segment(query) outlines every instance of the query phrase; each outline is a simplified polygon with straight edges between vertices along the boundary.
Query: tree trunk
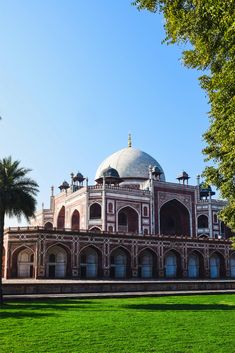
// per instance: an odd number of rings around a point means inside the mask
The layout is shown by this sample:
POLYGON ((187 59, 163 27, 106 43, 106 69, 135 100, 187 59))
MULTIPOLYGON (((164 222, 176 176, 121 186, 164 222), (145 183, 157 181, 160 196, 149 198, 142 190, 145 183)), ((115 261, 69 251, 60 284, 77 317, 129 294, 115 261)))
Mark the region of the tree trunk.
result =
POLYGON ((3 303, 3 297, 2 284, 2 280, 3 272, 2 274, 3 262, 3 247, 4 229, 4 220, 5 212, 3 211, 4 212, 0 212, 0 305, 4 304, 3 303))

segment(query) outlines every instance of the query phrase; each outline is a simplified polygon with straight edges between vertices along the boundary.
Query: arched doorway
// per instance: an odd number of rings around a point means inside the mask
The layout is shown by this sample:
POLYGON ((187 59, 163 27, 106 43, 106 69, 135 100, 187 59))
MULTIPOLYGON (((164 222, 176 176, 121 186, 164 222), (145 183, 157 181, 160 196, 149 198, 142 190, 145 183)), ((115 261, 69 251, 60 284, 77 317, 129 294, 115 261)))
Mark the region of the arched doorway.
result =
POLYGON ((230 258, 230 276, 233 278, 235 278, 235 254, 233 254, 230 258))
POLYGON ((118 248, 112 252, 110 256, 111 276, 113 278, 124 278, 129 277, 130 271, 130 256, 128 252, 122 248, 118 248))
POLYGON ((223 256, 219 253, 213 253, 210 257, 209 264, 210 262, 210 278, 214 279, 215 278, 219 278, 224 276, 225 274, 225 262, 223 256))
POLYGON ((65 208, 63 205, 58 215, 57 220, 57 227, 58 229, 62 229, 65 228, 65 208))
POLYGON ((80 226, 80 215, 78 211, 79 210, 74 210, 73 215, 72 213, 71 224, 71 229, 74 230, 79 230, 80 226))
POLYGON ((138 233, 139 231, 139 219, 137 211, 136 211, 131 207, 128 206, 123 208, 118 212, 118 230, 119 232, 123 232, 138 233))
POLYGON ((90 207, 90 219, 101 219, 101 205, 97 203, 93 203, 90 207))
POLYGON ((208 228, 208 217, 205 215, 200 215, 198 218, 198 228, 208 228))
POLYGON ((152 253, 152 251, 145 249, 147 250, 142 251, 139 256, 138 258, 139 268, 139 277, 142 278, 151 278, 155 277, 156 271, 156 255, 152 253))
POLYGON ((180 202, 178 200, 174 199, 165 203, 161 208, 160 211, 160 233, 166 235, 191 235, 190 228, 190 217, 189 212, 185 206, 180 202))
POLYGON ((31 278, 33 277, 34 267, 34 253, 29 249, 25 249, 21 251, 20 251, 18 255, 17 262, 17 276, 20 278, 31 278))
POLYGON ((46 222, 44 226, 44 227, 46 230, 50 230, 53 229, 53 224, 50 222, 46 222))
POLYGON ((165 256, 165 277, 168 278, 175 278, 180 277, 181 273, 181 258, 179 254, 175 251, 174 250, 167 252, 167 254, 165 256))
POLYGON ((191 278, 196 278, 203 277, 204 275, 204 263, 202 254, 196 251, 193 251, 188 257, 188 277, 191 278))
POLYGON ((47 257, 47 274, 49 278, 62 278, 66 277, 67 271, 67 254, 65 250, 60 246, 56 245, 54 246, 48 250, 47 257))
POLYGON ((80 264, 81 278, 96 278, 100 276, 101 268, 101 257, 100 252, 96 249, 92 247, 87 247, 87 248, 83 250, 80 254, 80 264))

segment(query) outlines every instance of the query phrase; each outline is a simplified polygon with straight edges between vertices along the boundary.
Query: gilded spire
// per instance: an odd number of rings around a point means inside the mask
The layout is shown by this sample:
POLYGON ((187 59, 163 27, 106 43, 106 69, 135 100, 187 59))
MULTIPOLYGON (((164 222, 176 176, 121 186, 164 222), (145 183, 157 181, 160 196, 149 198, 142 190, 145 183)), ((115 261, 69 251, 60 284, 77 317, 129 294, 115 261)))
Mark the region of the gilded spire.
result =
POLYGON ((128 137, 128 147, 132 147, 132 142, 131 135, 129 132, 128 137))

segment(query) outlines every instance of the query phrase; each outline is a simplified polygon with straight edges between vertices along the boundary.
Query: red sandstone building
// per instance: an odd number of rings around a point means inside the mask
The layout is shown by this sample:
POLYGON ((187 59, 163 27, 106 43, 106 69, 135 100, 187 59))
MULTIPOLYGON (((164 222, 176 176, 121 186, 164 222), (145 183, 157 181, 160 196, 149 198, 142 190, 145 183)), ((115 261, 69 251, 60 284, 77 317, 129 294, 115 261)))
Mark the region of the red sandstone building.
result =
POLYGON ((36 218, 28 228, 11 228, 5 231, 4 254, 4 278, 25 278, 29 277, 40 278, 146 278, 235 278, 235 251, 232 251, 229 239, 230 231, 218 218, 218 213, 224 206, 226 202, 213 199, 214 194, 210 188, 204 189, 199 184, 195 186, 188 184, 189 177, 186 171, 179 175, 177 183, 167 182, 162 168, 157 161, 146 153, 132 147, 130 139, 128 147, 113 154, 103 161, 96 172, 96 185, 89 185, 81 173, 71 175, 71 181, 62 183, 59 194, 54 196, 53 187, 50 202, 50 209, 43 209, 37 212, 36 218))

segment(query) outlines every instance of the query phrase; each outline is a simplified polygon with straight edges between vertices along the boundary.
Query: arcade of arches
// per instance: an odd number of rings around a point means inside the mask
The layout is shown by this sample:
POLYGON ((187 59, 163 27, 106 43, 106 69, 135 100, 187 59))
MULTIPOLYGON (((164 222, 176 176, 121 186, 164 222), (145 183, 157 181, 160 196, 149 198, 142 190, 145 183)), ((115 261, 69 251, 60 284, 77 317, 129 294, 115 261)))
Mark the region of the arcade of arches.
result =
MULTIPOLYGON (((205 278, 205 266, 208 264, 209 274, 209 278, 213 279, 226 277, 225 268, 225 260, 222 254, 218 252, 213 252, 209 258, 208 263, 200 252, 195 250, 189 253, 187 257, 186 274, 183 271, 183 259, 179 252, 173 249, 166 252, 163 257, 164 269, 164 277, 169 279, 172 278, 205 278)), ((69 250, 60 244, 56 244, 48 249, 45 257, 45 278, 67 278, 71 277, 71 255, 69 250)), ((78 278, 88 279, 91 278, 104 278, 103 265, 106 261, 103 257, 101 252, 98 248, 91 246, 87 246, 79 253, 78 258, 79 269, 78 278)), ((127 278, 132 278, 132 264, 131 255, 128 250, 123 247, 119 247, 110 252, 109 259, 109 277, 114 279, 127 278)), ((21 247, 13 253, 12 260, 13 264, 11 277, 26 278, 35 277, 35 254, 32 249, 21 247)), ((156 253, 148 248, 143 249, 145 250, 140 251, 137 257, 137 277, 145 279, 152 278, 159 278, 159 273, 158 269, 159 263, 159 259, 156 253)), ((235 278, 235 252, 229 257, 229 266, 230 278, 235 278)))

